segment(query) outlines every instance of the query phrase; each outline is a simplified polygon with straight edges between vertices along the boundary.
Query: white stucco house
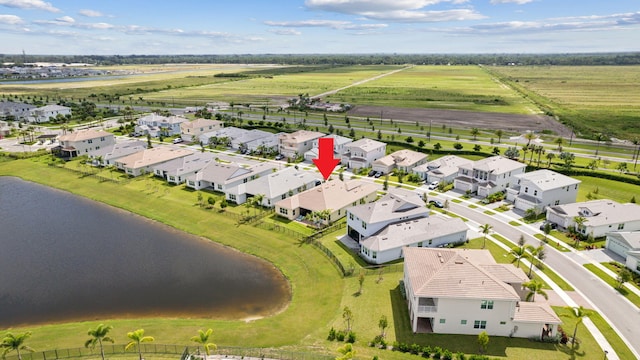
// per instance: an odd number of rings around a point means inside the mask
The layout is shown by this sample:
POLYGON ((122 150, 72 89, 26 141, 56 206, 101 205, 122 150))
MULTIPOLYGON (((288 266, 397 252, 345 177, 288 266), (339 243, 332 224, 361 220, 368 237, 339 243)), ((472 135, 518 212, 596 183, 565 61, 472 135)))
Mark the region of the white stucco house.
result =
POLYGON ((181 137, 183 141, 190 142, 199 142, 199 136, 205 133, 211 132, 219 129, 223 128, 223 123, 222 121, 199 118, 192 121, 180 122, 181 137))
POLYGON ((159 137, 160 135, 167 136, 172 136, 181 134, 181 124, 189 121, 186 118, 175 116, 166 117, 155 113, 144 116, 138 119, 134 128, 135 132, 153 137, 159 137))
POLYGON ((583 202, 547 207, 546 220, 556 224, 560 227, 567 229, 575 227, 574 217, 585 217, 585 223, 577 230, 584 236, 590 236, 597 238, 605 236, 607 232, 630 231, 640 231, 640 205, 631 203, 621 204, 611 200, 603 199, 583 202))
POLYGON ((40 107, 33 109, 29 110, 28 121, 34 123, 40 123, 49 122, 51 118, 55 118, 59 115, 65 116, 67 115, 71 115, 72 112, 71 108, 63 106, 57 105, 45 105, 47 106, 40 107))
POLYGON ((197 173, 203 169, 208 163, 215 161, 215 154, 208 152, 196 152, 187 156, 175 159, 158 165, 153 168, 154 175, 162 178, 168 182, 177 185, 184 183, 187 177, 197 173))
POLYGON ((380 231, 390 224, 423 217, 429 216, 429 210, 420 196, 415 192, 399 188, 390 189, 383 197, 373 202, 353 206, 347 209, 347 234, 353 239, 360 242, 380 231))
POLYGON ((399 150, 374 161, 372 164, 372 169, 376 171, 386 174, 390 173, 396 169, 403 171, 406 173, 411 173, 414 168, 427 162, 427 155, 423 153, 405 149, 399 150))
POLYGON ((53 151, 59 151, 62 157, 75 157, 89 154, 89 152, 97 150, 114 145, 116 143, 114 134, 101 130, 88 129, 84 130, 79 130, 62 135, 58 138, 60 146, 58 148, 54 148, 53 151))
POLYGON ((250 150, 248 145, 261 139, 273 138, 274 134, 266 131, 255 129, 251 129, 253 130, 248 130, 243 134, 232 139, 231 142, 231 148, 241 150, 245 149, 250 150))
MULTIPOLYGON (((342 155, 346 150, 346 145, 353 142, 353 139, 333 134, 332 134, 321 137, 324 138, 333 138, 333 148, 334 158, 341 159, 342 155)), ((310 150, 304 153, 304 160, 311 162, 319 157, 319 151, 318 153, 319 143, 319 138, 313 141, 313 148, 310 150)))
POLYGON ((314 141, 315 140, 326 135, 319 132, 304 130, 300 130, 292 133, 280 135, 279 153, 288 158, 294 158, 298 156, 303 156, 306 151, 312 150, 314 141))
POLYGON ((318 174, 307 171, 298 170, 293 167, 287 167, 281 170, 258 178, 252 181, 240 184, 227 190, 229 197, 233 196, 235 204, 244 204, 248 199, 258 195, 263 195, 261 205, 269 208, 273 208, 277 202, 286 198, 320 185, 322 178, 318 174))
POLYGON ((230 146, 232 141, 238 137, 242 136, 248 132, 249 130, 242 129, 234 127, 226 127, 221 129, 209 132, 205 132, 198 137, 199 141, 204 145, 208 145, 211 139, 213 138, 217 141, 225 140, 230 146))
POLYGON ((511 264, 497 264, 488 250, 442 249, 407 247, 404 251, 404 284, 411 325, 413 333, 459 334, 476 335, 483 331, 492 336, 530 338, 534 337, 538 339, 555 335, 561 320, 546 302, 526 302, 522 300, 526 295, 522 290, 522 284, 528 280, 525 273, 511 264))
POLYGON ((360 256, 370 263, 375 264, 381 264, 403 258, 404 252, 408 247, 428 247, 435 248, 457 243, 464 243, 467 239, 468 226, 459 218, 447 218, 437 215, 389 224, 379 232, 361 241, 360 256))
POLYGON ((0 101, 0 118, 7 120, 19 121, 23 121, 27 120, 30 115, 30 111, 38 107, 37 106, 30 104, 16 102, 10 101, 0 101))
POLYGON ((366 203, 375 200, 377 193, 377 186, 373 184, 359 180, 351 180, 345 181, 335 180, 331 180, 313 188, 279 201, 275 205, 275 211, 277 215, 293 220, 311 213, 316 212, 329 211, 328 217, 322 222, 329 224, 345 216, 348 208, 361 203, 366 203))
POLYGON ((100 166, 106 166, 115 165, 115 161, 121 158, 146 149, 148 145, 146 141, 134 140, 129 140, 120 142, 88 152, 89 157, 92 161, 93 165, 100 166))
POLYGON ((454 188, 462 192, 471 191, 472 193, 477 192, 478 196, 485 197, 497 192, 506 190, 510 184, 514 182, 514 177, 525 172, 526 165, 522 163, 500 156, 491 157, 476 161, 470 164, 466 164, 460 165, 457 176, 454 180, 454 188))
POLYGON ((428 183, 437 182, 448 184, 453 182, 458 173, 459 167, 463 165, 469 166, 473 161, 453 155, 447 155, 437 159, 415 167, 412 172, 421 176, 423 180, 428 183))
POLYGON ((386 152, 386 143, 367 138, 363 138, 346 144, 344 153, 342 156, 341 163, 349 168, 354 169, 366 168, 371 167, 374 161, 385 156, 386 152))
POLYGON ((525 211, 528 209, 534 209, 540 212, 544 211, 547 207, 571 203, 575 203, 577 197, 579 185, 581 181, 559 173, 546 169, 542 169, 514 176, 514 181, 510 183, 506 195, 506 200, 514 202, 514 208, 525 211))
POLYGON ((640 231, 636 231, 632 232, 615 232, 607 233, 605 247, 611 251, 625 259, 625 266, 635 273, 640 274, 640 231))
POLYGON ((201 189, 225 193, 226 198, 231 201, 236 202, 235 195, 227 191, 239 185, 272 173, 276 167, 270 163, 261 163, 251 166, 244 166, 234 163, 219 163, 214 161, 209 163, 201 170, 195 174, 187 176, 186 181, 186 186, 197 190, 201 189))
POLYGON ((155 167, 175 159, 185 157, 194 153, 193 151, 163 146, 143 150, 115 160, 115 164, 116 168, 123 170, 125 173, 134 177, 153 172, 155 167))

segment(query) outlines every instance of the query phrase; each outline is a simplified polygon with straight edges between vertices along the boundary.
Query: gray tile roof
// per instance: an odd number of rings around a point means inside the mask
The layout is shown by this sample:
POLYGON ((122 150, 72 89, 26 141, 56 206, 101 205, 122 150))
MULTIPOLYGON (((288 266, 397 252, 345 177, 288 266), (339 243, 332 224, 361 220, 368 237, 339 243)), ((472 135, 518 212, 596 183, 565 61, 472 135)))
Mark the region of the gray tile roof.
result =
POLYGON ((467 232, 468 228, 464 222, 458 218, 446 218, 438 216, 432 216, 390 224, 379 232, 367 238, 362 242, 362 246, 371 250, 380 252, 405 246, 432 239, 436 239, 445 236, 463 232, 467 232))
POLYGON ((321 177, 316 173, 306 171, 298 170, 293 167, 287 167, 287 168, 271 174, 259 178, 242 185, 246 193, 254 195, 261 194, 266 196, 266 198, 272 198, 286 193, 290 190, 296 189, 316 180, 321 180, 321 177))
POLYGON ((141 151, 147 148, 147 142, 138 140, 133 140, 131 141, 126 141, 117 143, 110 146, 103 147, 97 150, 91 151, 89 154, 93 156, 103 156, 105 161, 114 158, 122 157, 136 152, 141 151))
POLYGON ((354 141, 349 144, 345 145, 346 147, 351 148, 357 148, 361 149, 366 152, 376 149, 382 146, 386 146, 386 143, 381 142, 371 139, 367 138, 364 138, 354 141))
POLYGON ((607 233, 607 237, 615 238, 617 240, 625 244, 632 250, 640 250, 640 230, 635 232, 613 232, 607 233))
POLYGON ((515 177, 521 180, 521 186, 526 180, 544 191, 574 185, 581 183, 581 181, 559 173, 547 169, 543 169, 516 175, 515 177))
POLYGON ((527 167, 525 164, 500 156, 494 156, 488 158, 482 159, 474 162, 472 166, 464 165, 465 168, 474 169, 491 173, 497 174, 501 174, 520 169, 527 167))
POLYGON ((480 266, 485 264, 477 264, 465 254, 472 252, 488 252, 488 250, 474 250, 440 249, 408 247, 404 248, 405 266, 405 275, 411 283, 414 295, 421 297, 452 298, 465 298, 495 300, 508 300, 519 301, 520 297, 512 287, 500 279, 488 270, 480 266))
POLYGON ((453 155, 448 155, 437 159, 418 166, 413 170, 416 171, 423 172, 430 171, 436 174, 439 174, 445 177, 458 173, 458 167, 465 164, 469 165, 473 163, 473 161, 453 155))
POLYGON ((583 202, 552 206, 552 211, 564 216, 571 218, 581 215, 582 210, 589 210, 594 216, 587 216, 585 226, 597 226, 622 223, 630 221, 636 221, 640 220, 640 205, 631 203, 623 204, 618 203, 612 200, 605 199, 583 202))
POLYGON ((425 203, 417 193, 411 191, 400 189, 392 189, 386 195, 374 202, 355 206, 348 209, 348 211, 367 223, 376 223, 386 221, 398 220, 402 217, 408 216, 413 217, 422 214, 428 217, 429 210, 425 207, 425 203))
POLYGON ((203 153, 199 152, 184 157, 175 159, 159 165, 153 168, 156 170, 166 171, 168 175, 175 175, 189 173, 202 169, 210 162, 214 161, 215 154, 207 152, 203 153))

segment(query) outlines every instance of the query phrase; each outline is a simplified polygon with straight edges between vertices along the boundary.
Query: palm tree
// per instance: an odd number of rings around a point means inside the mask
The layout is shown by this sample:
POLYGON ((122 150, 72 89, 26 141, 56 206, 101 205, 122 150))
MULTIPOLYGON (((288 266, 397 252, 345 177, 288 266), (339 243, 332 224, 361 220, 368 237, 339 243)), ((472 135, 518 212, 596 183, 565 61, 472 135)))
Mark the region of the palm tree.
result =
POLYGON ((486 238, 487 236, 490 232, 492 228, 493 227, 489 224, 485 224, 480 226, 480 229, 484 236, 483 239, 483 244, 482 248, 484 249, 486 244, 486 238))
POLYGON ((539 261, 543 260, 546 255, 545 252, 544 242, 540 246, 536 247, 530 245, 526 247, 530 254, 531 259, 530 264, 528 275, 529 279, 531 276, 534 259, 538 259, 539 261))
POLYGON ((150 336, 144 336, 144 329, 139 329, 132 332, 128 332, 127 337, 132 340, 125 346, 125 351, 135 346, 138 350, 139 355, 139 359, 142 360, 141 343, 146 342, 150 342, 154 341, 154 338, 150 336))
POLYGON ((215 351, 217 349, 217 345, 213 343, 210 343, 209 341, 212 335, 213 331, 210 327, 206 332, 202 330, 198 330, 198 335, 192 337, 191 340, 202 345, 205 351, 206 355, 210 355, 210 351, 213 350, 215 351))
POLYGON ((576 347, 575 346, 575 341, 576 339, 578 326, 582 323, 584 318, 588 315, 587 310, 582 306, 578 306, 580 307, 575 307, 571 308, 571 313, 577 320, 574 330, 573 336, 572 339, 572 348, 576 347))
POLYGON ((114 339, 108 336, 109 331, 112 330, 112 326, 105 326, 104 324, 100 324, 94 329, 88 331, 88 335, 92 337, 85 342, 84 346, 88 348, 95 348, 96 344, 99 344, 101 356, 103 360, 105 359, 103 344, 104 341, 114 343, 114 339))
POLYGON ((516 267, 519 267, 521 259, 526 258, 528 257, 525 246, 516 246, 518 247, 514 247, 510 250, 510 254, 514 256, 515 257, 513 261, 511 263, 516 262, 516 267))
POLYGON ((18 359, 22 360, 21 351, 22 350, 31 352, 35 352, 32 348, 24 344, 27 339, 31 336, 31 332, 25 332, 25 333, 14 335, 11 333, 7 333, 0 344, 0 348, 3 348, 2 355, 3 358, 8 353, 14 350, 17 352, 18 359))
POLYGON ((526 301, 536 302, 535 301, 535 296, 538 294, 542 295, 545 299, 549 299, 547 294, 543 289, 543 283, 537 280, 532 280, 522 284, 523 286, 529 290, 529 292, 526 297, 526 301))
POLYGON ((547 167, 549 168, 553 159, 555 158, 555 154, 550 152, 546 154, 546 159, 548 160, 548 164, 547 167))
POLYGON ((541 155, 545 153, 546 152, 545 148, 541 145, 536 147, 536 153, 538 154, 537 161, 537 166, 540 167, 541 157, 541 155))
POLYGON ((580 234, 582 234, 581 230, 586 222, 589 220, 582 216, 576 216, 573 218, 574 224, 575 222, 574 227, 576 231, 578 234, 576 238, 576 249, 579 249, 580 234))
POLYGON ((262 206, 262 203, 265 197, 265 195, 263 194, 255 194, 253 198, 253 204, 257 211, 258 208, 262 206))
POLYGON ((498 136, 498 143, 502 142, 501 141, 501 138, 504 134, 503 130, 499 129, 495 131, 495 135, 498 136))
POLYGON ((554 142, 555 143, 558 145, 558 148, 557 148, 559 152, 562 152, 562 147, 563 141, 564 141, 562 137, 559 137, 555 139, 554 142))
POLYGON ((597 145, 595 153, 595 156, 598 156, 598 154, 600 142, 605 140, 607 138, 601 133, 597 133, 595 137, 596 141, 597 141, 597 145))
POLYGON ((527 145, 528 146, 530 145, 532 140, 536 139, 536 137, 535 133, 531 132, 529 132, 524 135, 524 138, 528 140, 527 145))

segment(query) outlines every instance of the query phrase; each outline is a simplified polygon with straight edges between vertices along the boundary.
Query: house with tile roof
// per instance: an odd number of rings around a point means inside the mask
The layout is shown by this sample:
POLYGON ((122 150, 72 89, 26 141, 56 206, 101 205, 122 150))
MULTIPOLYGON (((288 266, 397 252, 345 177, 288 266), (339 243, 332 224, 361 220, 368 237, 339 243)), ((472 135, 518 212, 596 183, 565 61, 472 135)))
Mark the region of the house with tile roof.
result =
POLYGON ((278 201, 275 205, 276 214, 291 220, 307 215, 309 213, 326 211, 330 212, 323 222, 329 224, 345 216, 349 207, 373 201, 377 195, 377 186, 370 183, 358 180, 350 180, 346 181, 332 180, 324 183, 318 186, 282 200, 278 201))
POLYGON ((321 184, 322 179, 320 175, 314 172, 298 170, 293 167, 287 167, 281 170, 238 185, 229 189, 227 193, 230 201, 233 195, 233 201, 238 204, 243 204, 249 199, 257 195, 263 195, 261 205, 265 207, 273 208, 277 202, 312 188, 321 184))
POLYGON ((88 155, 89 152, 111 146, 116 143, 114 134, 101 130, 87 129, 75 131, 62 135, 58 138, 60 146, 56 148, 52 149, 52 151, 57 152, 63 157, 75 157, 83 155, 88 155))
POLYGON ((107 166, 114 165, 116 160, 121 158, 146 149, 148 145, 146 141, 134 140, 129 140, 120 142, 95 150, 89 152, 89 157, 92 161, 93 165, 98 166, 107 166))
POLYGON ((451 244, 464 243, 467 239, 468 226, 459 218, 447 218, 437 215, 424 217, 389 224, 380 231, 362 240, 360 244, 360 256, 370 263, 375 264, 381 264, 396 260, 402 259, 405 249, 409 247, 429 247, 433 248, 442 247, 451 244))
POLYGON ((568 229, 575 228, 576 224, 574 219, 577 217, 585 217, 585 222, 577 231, 584 236, 590 236, 597 238, 605 236, 607 232, 630 231, 640 231, 640 205, 631 203, 623 204, 618 203, 612 200, 601 199, 596 200, 553 206, 547 208, 546 219, 562 228, 568 229))
POLYGON ((241 136, 244 136, 249 130, 232 127, 225 127, 218 130, 204 133, 199 136, 199 141, 204 145, 208 145, 211 140, 213 139, 217 141, 224 139, 230 147, 233 140, 241 136))
POLYGON ((38 106, 29 104, 10 101, 0 101, 0 116, 2 119, 16 121, 25 121, 30 115, 30 111, 36 108, 38 106))
POLYGON ((607 233, 605 247, 609 250, 625 259, 625 264, 627 268, 640 275, 640 231, 635 231, 633 232, 615 232, 607 233))
POLYGON ((525 211, 529 209, 534 209, 539 213, 543 212, 547 207, 571 203, 575 202, 577 197, 579 185, 581 181, 553 171, 544 169, 534 171, 514 176, 515 181, 511 182, 507 188, 506 199, 514 203, 514 208, 525 211))
POLYGON ((249 182, 272 173, 276 168, 276 166, 268 162, 258 164, 251 166, 244 166, 234 163, 220 163, 215 161, 208 163, 201 171, 186 177, 186 186, 198 190, 207 190, 221 192, 230 200, 236 202, 235 195, 228 191, 241 184, 249 182))
POLYGON ((387 194, 374 202, 356 205, 347 209, 347 234, 353 239, 360 242, 380 231, 390 224, 429 216, 429 210, 421 197, 415 192, 400 188, 394 188, 389 190, 387 194))
POLYGON ((153 137, 166 136, 172 136, 181 134, 181 124, 188 121, 185 117, 173 116, 168 117, 160 115, 156 113, 153 113, 142 117, 137 120, 135 128, 135 132, 153 137))
POLYGON ((183 141, 190 142, 199 142, 199 136, 205 133, 212 132, 219 129, 223 128, 223 123, 222 121, 206 119, 203 118, 199 118, 192 121, 181 122, 180 125, 181 137, 183 141))
POLYGON ((403 171, 406 173, 411 173, 414 168, 427 162, 427 155, 422 153, 406 149, 402 149, 385 156, 377 160, 372 163, 372 169, 380 172, 384 174, 390 173, 396 169, 403 171))
POLYGON ((300 130, 295 132, 282 134, 279 139, 279 153, 288 158, 293 158, 304 155, 304 153, 312 149, 314 140, 315 140, 326 135, 319 132, 304 130, 300 130))
POLYGON ((265 131, 256 129, 251 129, 253 130, 248 130, 239 136, 236 137, 231 140, 231 148, 241 150, 250 150, 249 145, 261 139, 274 138, 275 134, 265 131))
POLYGON ((454 155, 447 155, 442 157, 415 167, 413 168, 412 172, 419 175, 427 183, 438 182, 448 184, 453 182, 458 173, 459 166, 464 165, 469 166, 473 161, 454 155))
MULTIPOLYGON (((331 138, 335 141, 333 142, 334 152, 334 158, 341 159, 342 154, 346 151, 346 145, 354 141, 350 138, 349 138, 334 134, 330 134, 322 137, 323 138, 331 138)), ((313 148, 310 150, 304 153, 304 160, 311 162, 319 157, 319 139, 315 139, 313 142, 313 148)))
POLYGON ((194 153, 193 151, 165 146, 161 146, 143 150, 121 158, 116 160, 115 163, 116 168, 123 170, 127 174, 136 177, 148 173, 152 173, 154 168, 159 165, 175 159, 185 157, 194 153))
POLYGON ((70 107, 68 107, 57 105, 48 105, 29 110, 29 115, 27 119, 30 122, 34 123, 38 123, 49 122, 51 118, 55 118, 59 115, 65 116, 67 115, 71 115, 72 111, 70 107))
POLYGON ((197 152, 192 154, 163 163, 158 165, 153 168, 154 175, 162 178, 168 182, 177 185, 184 183, 187 177, 201 171, 208 163, 215 161, 215 154, 208 152, 197 152))
POLYGON ((469 191, 473 193, 477 192, 478 196, 485 197, 500 191, 506 191, 510 184, 514 182, 514 177, 525 172, 526 165, 522 163, 500 156, 494 156, 488 158, 482 159, 469 164, 460 165, 457 176, 454 180, 454 188, 459 191, 464 192, 469 191))
POLYGON ((476 335, 483 331, 492 336, 503 336, 541 339, 547 337, 554 336, 561 321, 548 304, 543 302, 523 302, 522 284, 529 280, 524 272, 510 264, 497 264, 488 250, 450 249, 441 249, 409 247, 404 249, 404 275, 403 282, 406 295, 411 327, 414 333, 460 334, 476 335))
POLYGON ((373 162, 385 156, 386 152, 386 143, 367 138, 363 138, 346 144, 344 153, 342 156, 341 163, 349 168, 354 169, 367 168, 372 166, 373 162))

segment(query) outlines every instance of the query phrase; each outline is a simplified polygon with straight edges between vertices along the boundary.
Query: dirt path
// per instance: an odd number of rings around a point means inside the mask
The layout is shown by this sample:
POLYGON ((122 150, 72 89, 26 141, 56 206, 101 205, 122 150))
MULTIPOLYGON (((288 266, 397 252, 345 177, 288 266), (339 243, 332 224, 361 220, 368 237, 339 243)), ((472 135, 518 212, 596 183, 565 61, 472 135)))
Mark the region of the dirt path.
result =
POLYGON ((361 80, 346 86, 320 94, 311 97, 312 99, 317 98, 326 97, 324 96, 332 95, 338 92, 351 87, 360 85, 370 81, 376 80, 385 76, 391 75, 398 72, 408 69, 413 67, 413 64, 412 66, 408 66, 401 69, 394 70, 390 72, 378 75, 367 79, 361 80))

